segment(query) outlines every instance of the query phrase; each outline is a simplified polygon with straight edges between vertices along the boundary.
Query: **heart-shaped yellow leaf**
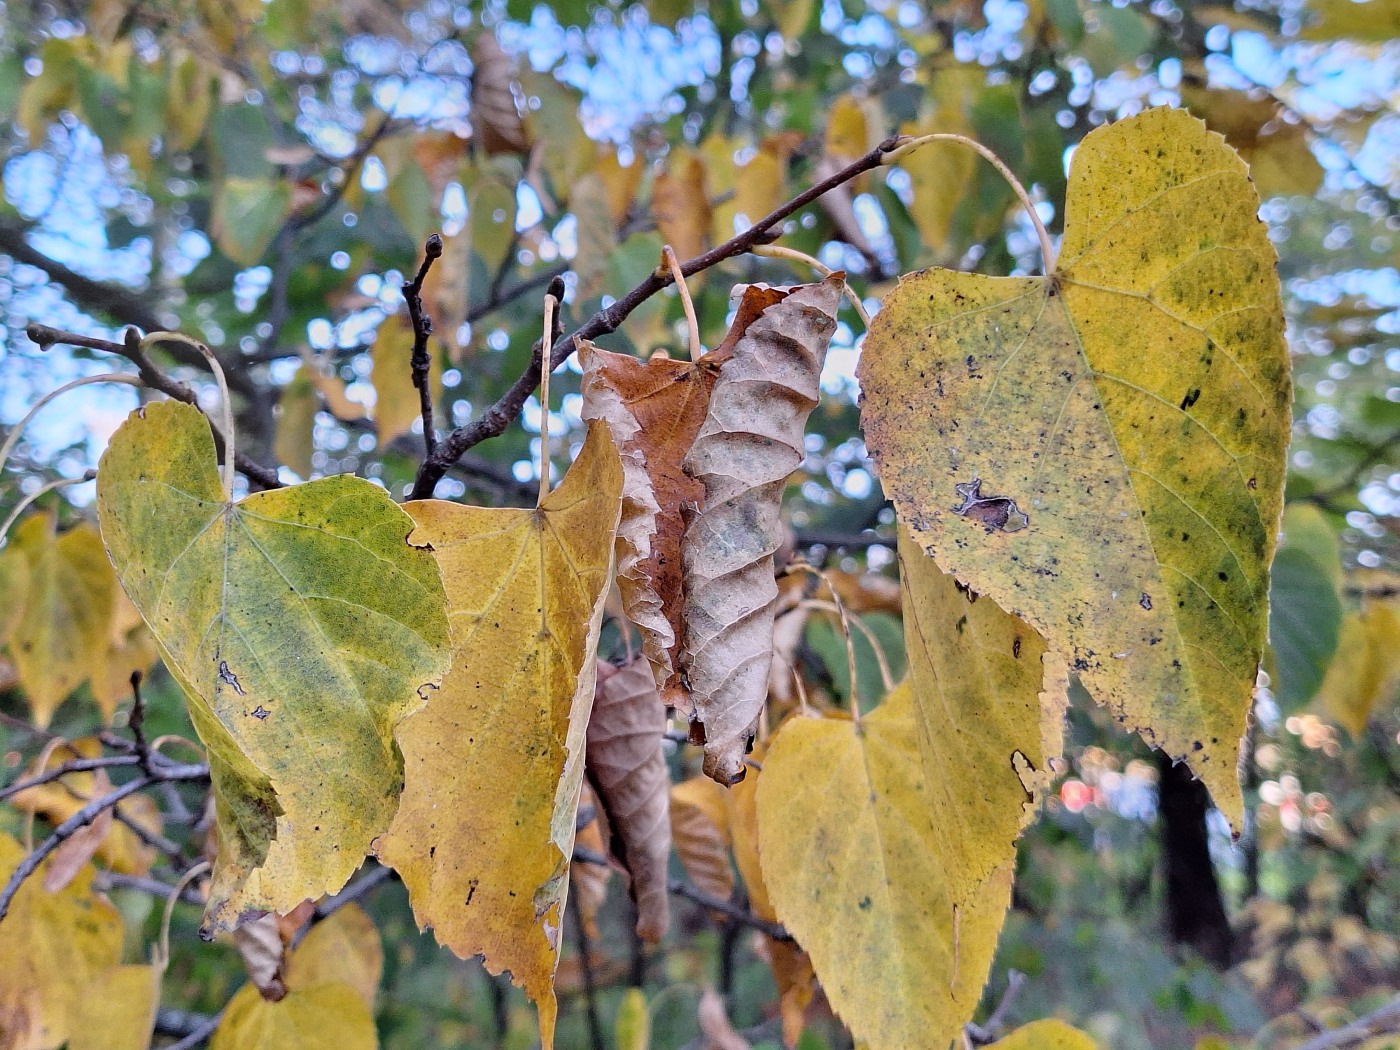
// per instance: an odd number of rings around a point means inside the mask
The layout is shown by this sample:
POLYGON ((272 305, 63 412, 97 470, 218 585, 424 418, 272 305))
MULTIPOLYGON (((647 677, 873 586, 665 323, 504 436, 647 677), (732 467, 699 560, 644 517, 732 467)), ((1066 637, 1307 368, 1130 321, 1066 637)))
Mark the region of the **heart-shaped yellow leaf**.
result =
POLYGON ((424 709, 401 724, 396 735, 405 757, 405 786, 399 812, 376 851, 403 876, 417 920, 460 957, 481 954, 492 973, 507 971, 539 1006, 543 1043, 551 1047, 556 1007, 552 983, 558 960, 588 718, 594 694, 596 664, 594 656, 621 506, 622 470, 616 449, 604 425, 594 423, 576 462, 538 509, 489 509, 431 500, 407 505, 417 524, 412 539, 432 546, 449 587, 453 666, 424 709))
POLYGON ((904 278, 872 326, 860 366, 865 434, 888 495, 920 544, 959 580, 1034 626, 1122 723, 1191 765, 1238 830, 1244 809, 1235 770, 1267 628, 1269 572, 1281 509, 1291 390, 1274 255, 1245 166, 1222 139, 1184 111, 1153 110, 1089 134, 1076 150, 1069 182, 1062 258, 1049 278, 996 278, 934 269, 904 278))
POLYGON ((390 826, 402 780, 402 762, 392 736, 395 723, 422 704, 419 691, 439 678, 448 664, 446 597, 432 554, 406 542, 413 521, 377 485, 344 475, 228 502, 220 486, 210 426, 199 410, 174 401, 147 405, 118 429, 99 467, 98 503, 103 535, 123 585, 153 632, 165 663, 186 692, 193 722, 209 753, 218 817, 218 849, 208 914, 211 923, 229 928, 248 910, 287 913, 302 901, 337 891, 358 868, 374 837, 390 826))

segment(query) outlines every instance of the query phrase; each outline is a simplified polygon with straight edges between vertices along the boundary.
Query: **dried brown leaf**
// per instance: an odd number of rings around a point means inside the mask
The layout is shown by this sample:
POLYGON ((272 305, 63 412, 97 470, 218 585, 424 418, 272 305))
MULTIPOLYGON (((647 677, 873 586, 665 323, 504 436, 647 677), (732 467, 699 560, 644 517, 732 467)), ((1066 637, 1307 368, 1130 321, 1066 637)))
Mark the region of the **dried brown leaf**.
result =
POLYGON ((613 873, 611 865, 590 863, 579 860, 577 854, 581 848, 603 856, 607 855, 608 849, 602 826, 603 818, 591 788, 585 782, 580 798, 579 811, 580 817, 592 807, 595 815, 580 826, 575 837, 576 857, 570 868, 573 889, 572 906, 578 907, 587 935, 595 941, 601 937, 596 920, 607 895, 607 889, 613 873))
POLYGON ((729 1019, 723 1000, 713 988, 707 987, 702 993, 697 1010, 697 1019, 704 1037, 704 1050, 750 1050, 751 1044, 736 1031, 729 1019))
POLYGON ((282 934, 278 915, 266 914, 246 923, 233 932, 231 936, 242 958, 250 980, 266 1000, 276 1002, 284 998, 288 991, 285 980, 286 944, 282 934))
POLYGON ((818 284, 797 287, 746 328, 722 363, 706 419, 684 463, 685 472, 705 486, 702 508, 691 513, 682 546, 684 621, 680 662, 705 741, 704 772, 722 783, 733 784, 744 776, 743 755, 754 732, 766 696, 772 652, 775 605, 774 554, 786 538, 779 510, 786 479, 802 463, 805 424, 819 397, 819 378, 845 284, 840 273, 818 284))
POLYGON ((482 146, 488 155, 503 153, 523 153, 529 150, 530 142, 512 90, 514 75, 510 60, 491 31, 485 31, 478 36, 472 49, 472 59, 475 68, 472 79, 471 102, 473 123, 482 146))
POLYGON ((600 673, 587 736, 586 771, 612 832, 611 849, 631 875, 631 891, 638 908, 637 933, 646 942, 660 941, 669 924, 667 865, 670 851, 669 778, 661 743, 666 724, 666 708, 659 695, 648 661, 639 658, 605 679, 600 673))
POLYGON ((698 776, 672 786, 670 796, 670 814, 672 834, 676 849, 687 875, 697 888, 713 897, 728 900, 733 893, 734 876, 729 857, 729 812, 722 790, 713 780, 698 776))

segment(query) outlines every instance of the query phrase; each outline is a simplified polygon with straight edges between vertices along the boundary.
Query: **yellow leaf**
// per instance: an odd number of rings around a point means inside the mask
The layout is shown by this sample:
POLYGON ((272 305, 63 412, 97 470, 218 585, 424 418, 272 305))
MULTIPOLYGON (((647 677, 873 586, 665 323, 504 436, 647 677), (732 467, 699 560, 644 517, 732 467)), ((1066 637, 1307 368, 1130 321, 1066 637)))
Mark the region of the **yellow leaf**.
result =
POLYGON ((114 588, 115 603, 109 640, 105 649, 98 658, 91 672, 90 689, 106 723, 111 724, 119 704, 133 697, 131 675, 138 670, 144 675, 154 666, 157 656, 154 640, 137 610, 120 588, 114 588))
POLYGON ((340 983, 320 984, 304 990, 294 990, 278 1002, 265 1001, 251 983, 242 987, 229 1003, 210 1043, 211 1050, 374 1050, 378 1042, 373 1014, 354 988, 340 983))
POLYGON ((79 84, 84 58, 80 53, 80 40, 51 37, 44 42, 39 56, 42 61, 42 71, 25 83, 19 97, 16 118, 16 123, 25 130, 31 150, 41 148, 45 144, 48 126, 60 111, 73 105, 79 84))
POLYGON ((100 975, 91 986, 84 989, 77 1008, 72 1036, 66 1050, 146 1050, 150 1046, 159 1003, 163 973, 159 967, 152 965, 123 965, 113 967, 100 975))
MULTIPOLYGON (((87 865, 64 890, 51 894, 42 885, 47 862, 20 887, 0 928, 0 1038, 6 1050, 54 1050, 74 1036, 84 999, 92 994, 94 982, 119 961, 123 938, 121 917, 113 906, 90 890, 94 869, 87 865)), ((8 879, 25 854, 16 839, 0 833, 0 880, 8 879)))
POLYGON ((441 577, 431 555, 406 543, 412 522, 383 489, 351 476, 333 477, 228 502, 222 492, 209 423, 197 409, 174 401, 152 404, 133 414, 113 437, 99 467, 98 504, 104 538, 126 591, 151 627, 166 665, 186 693, 195 726, 209 753, 218 821, 218 847, 207 922, 229 929, 251 908, 285 915, 302 901, 337 891, 358 867, 373 838, 387 828, 397 803, 402 765, 391 734, 395 723, 422 703, 419 691, 444 672, 448 662, 448 630, 441 577))
POLYGON ((986 1050, 1097 1050, 1098 1045, 1090 1036, 1056 1019, 1047 1019, 1030 1023, 1015 1030, 1005 1037, 990 1045, 986 1050))
POLYGON ((594 171, 602 180, 607 189, 608 209, 614 228, 621 226, 632 210, 643 173, 643 162, 635 156, 629 165, 623 167, 614 147, 599 145, 594 171))
MULTIPOLYGON (((761 769, 756 775, 750 775, 728 791, 735 862, 743 878, 751 912, 762 918, 777 923, 778 918, 762 875, 757 807, 757 786, 763 775, 761 769)), ((814 998, 815 976, 811 959, 798 944, 765 936, 764 944, 778 993, 784 1045, 790 1047, 796 1046, 804 1027, 806 1010, 814 998)), ((753 754, 754 762, 761 767, 768 752, 767 743, 756 745, 753 754)))
MULTIPOLYGON (((110 791, 111 785, 102 770, 71 772, 58 780, 22 791, 11 797, 10 803, 22 811, 39 815, 55 826, 74 815, 88 803, 110 791)), ((144 874, 149 871, 156 857, 156 851, 141 840, 133 829, 124 823, 115 823, 108 830, 95 854, 112 870, 127 874, 144 874)), ((73 760, 97 758, 103 754, 103 747, 97 737, 82 737, 53 749, 41 769, 36 762, 24 774, 30 776, 53 769, 73 760)), ((163 828, 163 820, 154 799, 138 793, 119 802, 116 810, 127 820, 149 832, 159 834, 163 828)))
POLYGON ((653 184, 652 210, 664 239, 672 247, 683 262, 704 252, 711 225, 711 206, 706 194, 705 166, 699 155, 678 147, 670 157, 666 171, 657 176, 653 184))
POLYGON ((1184 111, 1158 109, 1090 133, 1074 154, 1061 259, 1053 278, 991 278, 934 269, 904 278, 873 324, 860 365, 865 433, 887 492, 919 541, 947 571, 1039 630, 1118 720, 1191 765, 1237 830, 1244 808, 1235 770, 1267 627, 1268 569, 1279 527, 1291 391, 1274 255, 1243 165, 1222 139, 1184 111))
POLYGON ((1372 713, 1378 704, 1393 702, 1400 687, 1400 620, 1393 603, 1367 602, 1361 612, 1348 615, 1343 622, 1337 648, 1318 694, 1318 701, 1327 715, 1345 728, 1354 740, 1362 737, 1372 713))
MULTIPOLYGON (((871 136, 872 122, 868 119, 866 109, 868 104, 847 93, 838 98, 832 106, 827 125, 824 142, 824 154, 836 162, 838 166, 845 166, 865 154, 872 147, 871 136)), ((869 179, 864 173, 851 182, 851 188, 858 193, 866 190, 869 179)), ((883 127, 882 122, 876 121, 874 127, 883 127)))
POLYGON ((463 958, 481 953, 492 973, 508 971, 538 1005, 544 1046, 552 1045, 555 1009, 552 979, 557 966, 587 723, 594 691, 595 653, 621 500, 622 468, 606 427, 593 423, 579 458, 539 509, 485 509, 433 500, 407 505, 417 524, 412 541, 432 546, 447 582, 453 643, 452 668, 425 708, 400 724, 395 734, 404 754, 405 787, 394 824, 376 846, 380 857, 403 876, 418 923, 433 928, 439 941, 463 958))
MULTIPOLYGON (((410 431, 415 421, 421 419, 421 404, 418 389, 413 383, 411 362, 414 334, 406 313, 385 319, 380 327, 371 351, 372 366, 371 379, 376 391, 376 401, 371 414, 377 425, 380 448, 386 447, 398 437, 410 431)), ((430 345, 430 387, 435 405, 440 400, 442 385, 440 358, 430 345)))
POLYGON ((208 121, 213 101, 212 78, 209 71, 200 59, 180 48, 171 48, 167 60, 165 127, 166 148, 178 153, 193 148, 198 142, 208 121))
POLYGON ((312 470, 315 418, 319 407, 315 386, 308 368, 304 363, 297 370, 290 382, 283 388, 279 401, 274 443, 274 453, 278 460, 302 478, 309 478, 312 470))
POLYGON ((619 1006, 614 1025, 615 1035, 615 1044, 618 1050, 649 1050, 651 1033, 648 1006, 645 995, 641 989, 633 987, 626 990, 619 1006))
POLYGON ((348 398, 346 384, 330 365, 326 365, 308 350, 303 349, 302 358, 312 384, 324 400, 329 411, 339 419, 346 421, 353 421, 365 418, 368 414, 366 405, 348 398))
POLYGON ((0 647, 9 645, 13 630, 23 616, 30 580, 29 563, 26 555, 12 543, 0 551, 0 647))
MULTIPOLYGON (((902 1050, 911 1046, 945 1050, 973 1013, 987 975, 1010 896, 1014 859, 989 874, 966 907, 958 909, 949 893, 938 823, 949 816, 935 805, 918 751, 913 691, 907 682, 858 723, 845 719, 796 717, 784 724, 768 752, 756 791, 763 879, 781 921, 809 953, 830 1003, 858 1040, 877 1050, 902 1050)), ((976 780, 965 768, 946 772, 976 790, 976 780)))
POLYGON ((570 196, 570 206, 577 221, 577 250, 573 265, 579 277, 578 294, 580 301, 585 301, 603 292, 610 259, 618 245, 615 224, 610 211, 609 186, 597 172, 589 172, 576 182, 570 196))
POLYGON ((47 727, 62 700, 89 677, 92 668, 108 644, 117 583, 96 528, 85 522, 56 538, 53 518, 43 513, 28 518, 11 532, 10 547, 26 561, 29 584, 22 609, 9 635, 9 649, 34 720, 39 727, 47 727))
POLYGON ((370 917, 355 903, 339 909, 326 919, 314 925, 292 954, 287 967, 286 985, 293 991, 307 989, 319 984, 336 983, 347 985, 357 992, 368 1008, 373 1008, 383 968, 383 950, 378 931, 370 917))
MULTIPOLYGON (((772 212, 786 199, 785 184, 785 165, 774 150, 763 148, 737 170, 734 203, 735 215, 742 220, 740 224, 745 230, 772 212)), ((736 232, 731 229, 726 235, 726 239, 736 232)))
POLYGON ((905 641, 927 796, 941 817, 934 827, 948 891, 956 908, 966 906, 985 878, 1014 858, 1014 840, 1031 821, 1053 777, 1049 765, 1061 757, 1069 675, 1064 663, 1028 625, 1002 611, 992 600, 961 588, 900 526, 899 547, 905 641))

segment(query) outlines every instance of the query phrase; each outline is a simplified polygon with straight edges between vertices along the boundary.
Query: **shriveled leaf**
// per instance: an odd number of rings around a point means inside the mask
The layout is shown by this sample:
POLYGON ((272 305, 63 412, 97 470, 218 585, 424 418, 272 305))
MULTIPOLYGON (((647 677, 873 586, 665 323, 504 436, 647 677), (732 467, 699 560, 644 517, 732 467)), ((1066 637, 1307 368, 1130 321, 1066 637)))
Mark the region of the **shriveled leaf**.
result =
POLYGON ((242 959, 250 982, 264 999, 275 1002, 285 998, 288 990, 284 971, 286 963, 288 941, 284 937, 278 915, 266 914, 242 924, 231 936, 242 959))
POLYGON ((751 1050, 751 1044, 735 1030, 730 1020, 723 1000, 712 987, 706 987, 702 993, 697 1008, 697 1020, 703 1036, 705 1050, 751 1050))
POLYGON ((368 1008, 373 1008, 383 969, 383 950, 379 933, 372 920, 358 904, 350 904, 340 908, 326 919, 313 925, 291 956, 286 969, 286 984, 293 992, 328 983, 342 984, 355 990, 368 1008))
POLYGON ((396 734, 405 756, 405 786, 397 817, 376 852, 403 876, 417 920, 460 957, 481 954, 492 973, 508 970, 539 1007, 543 1045, 552 1045, 555 1009, 552 979, 557 965, 588 718, 593 699, 596 646, 621 500, 622 470, 606 428, 594 424, 576 462, 538 510, 476 508, 433 500, 408 505, 416 523, 413 541, 431 545, 448 585, 453 644, 452 669, 422 711, 401 723, 396 734))
POLYGON ((57 536, 53 519, 44 513, 28 517, 11 531, 9 557, 22 557, 26 564, 27 587, 9 635, 8 644, 34 723, 41 728, 47 727, 62 700, 87 679, 109 640, 117 584, 97 529, 85 522, 57 536))
POLYGON ((1061 260, 1053 278, 995 278, 932 269, 903 279, 872 326, 858 373, 864 394, 863 426, 887 493, 920 542, 948 572, 1038 629, 1121 722, 1192 766, 1236 829, 1242 826, 1243 805, 1235 770, 1267 627, 1268 570, 1280 516, 1291 389, 1273 252, 1245 168, 1221 138, 1182 111, 1153 110, 1089 134, 1074 155, 1061 260))
POLYGON ((253 266, 259 262, 291 207, 291 188, 285 180, 228 176, 217 187, 211 224, 211 231, 221 251, 240 266, 253 266))
POLYGON ((311 477, 315 419, 319 406, 315 387, 308 367, 303 363, 283 390, 279 399, 274 445, 274 452, 279 462, 289 467, 301 478, 311 477))
POLYGON ((987 1050, 1097 1050, 1099 1044, 1088 1035, 1056 1019, 1047 1019, 1030 1023, 1017 1029, 989 1046, 987 1050))
POLYGON ((933 825, 937 853, 930 859, 942 869, 942 880, 955 909, 969 908, 987 878, 1014 860, 1016 838, 1032 819, 1054 776, 1050 765, 1062 755, 1064 719, 1068 701, 1068 674, 1065 664, 1030 626, 1001 610, 991 599, 959 587, 954 577, 943 572, 901 525, 899 543, 900 574, 904 593, 904 627, 919 751, 923 762, 924 798, 940 818, 933 825))
POLYGON ((743 756, 752 737, 765 699, 772 652, 774 607, 778 592, 773 576, 773 555, 785 539, 779 509, 787 478, 803 461, 805 421, 819 398, 819 380, 844 286, 839 274, 819 284, 797 287, 747 326, 720 367, 706 419, 682 465, 686 473, 704 486, 703 503, 689 517, 682 545, 684 608, 680 666, 687 679, 695 720, 705 736, 704 772, 724 784, 743 778, 743 756))
POLYGON ((1288 506, 1283 519, 1283 542, 1273 562, 1271 575, 1269 636, 1274 659, 1272 688, 1277 699, 1288 709, 1312 698, 1321 686, 1337 647, 1344 612, 1339 595, 1340 557, 1336 536, 1317 508, 1305 505, 1288 506))
MULTIPOLYGON (((421 418, 420 394, 412 379, 411 362, 414 334, 406 314, 400 314, 386 319, 379 328, 371 352, 372 365, 371 380, 375 388, 376 400, 370 416, 376 423, 380 446, 385 447, 398 437, 410 432, 415 421, 421 418)), ((442 381, 441 363, 436 352, 430 348, 429 384, 435 404, 441 399, 442 381)))
POLYGON ((669 775, 661 744, 668 717, 647 661, 639 658, 615 673, 599 679, 587 732, 586 771, 613 835, 612 851, 631 876, 631 892, 637 907, 637 933, 645 942, 659 942, 669 926, 668 865, 671 842, 669 814, 669 775))
POLYGON ((530 143, 512 91, 513 72, 510 61, 491 30, 479 33, 471 51, 474 68, 471 86, 472 122, 485 153, 523 153, 529 149, 530 143))
MULTIPOLYGON (((780 920, 809 953, 829 1002, 858 1039, 876 1050, 914 1047, 945 1050, 974 1011, 993 958, 998 934, 1009 902, 1014 859, 990 873, 964 908, 950 895, 938 824, 949 816, 936 806, 920 756, 913 690, 906 682, 858 724, 843 718, 792 718, 779 731, 767 755, 756 791, 763 879, 780 920)), ((975 789, 975 779, 964 769, 945 771, 975 789)))
POLYGON ((77 1007, 72 1034, 66 1050, 146 1050, 150 1047, 159 1004, 163 973, 159 966, 134 964, 115 966, 102 973, 82 994, 77 1007))
MULTIPOLYGON (((763 776, 761 771, 756 775, 751 774, 729 791, 730 811, 734 858, 743 879, 750 910, 759 917, 774 922, 779 921, 761 871, 757 799, 757 787, 763 776)), ((799 944, 774 939, 763 934, 765 953, 777 987, 784 1045, 793 1048, 800 1038, 805 1024, 805 1014, 815 995, 815 975, 810 958, 799 944)), ((760 767, 766 756, 767 746, 759 745, 753 758, 760 767)))
POLYGON ((654 179, 652 210, 665 241, 671 245, 681 260, 693 258, 704 251, 711 225, 711 206, 705 191, 705 166, 700 157, 688 150, 678 149, 671 156, 667 169, 654 179))
POLYGON ((1335 656, 1319 691, 1318 701, 1329 716, 1345 728, 1354 740, 1363 737, 1368 722, 1377 705, 1393 702, 1400 687, 1400 618, 1392 602, 1368 602, 1359 613, 1348 615, 1343 623, 1335 656))
POLYGON ((134 413, 114 435, 99 467, 98 504, 104 538, 126 591, 150 625, 166 665, 185 691, 196 728, 208 751, 217 806, 219 843, 207 921, 228 929, 249 909, 286 913, 302 901, 340 890, 395 811, 403 764, 392 737, 394 724, 421 704, 420 691, 444 673, 449 657, 446 603, 440 574, 430 554, 406 543, 412 522, 382 488, 346 475, 227 502, 220 485, 210 425, 197 408, 166 401, 134 413))
POLYGON ((295 990, 276 1003, 263 999, 252 984, 245 985, 227 1005, 222 1019, 210 1042, 210 1050, 284 1050, 293 1046, 301 1050, 377 1050, 378 1040, 373 1015, 354 988, 341 983, 325 983, 303 990, 295 990))
POLYGON ((734 890, 734 876, 729 857, 729 813, 723 789, 708 777, 698 776, 672 786, 670 798, 670 813, 673 841, 684 870, 696 887, 713 897, 728 901, 734 890))
POLYGON ((644 992, 639 988, 632 987, 625 991, 614 1022, 615 1044, 618 1050, 649 1050, 651 1034, 650 1017, 648 1006, 644 992))
MULTIPOLYGON (((105 834, 93 833, 98 841, 96 856, 110 869, 125 874, 146 874, 156 858, 156 849, 145 844, 126 821, 157 835, 163 830, 163 820, 155 800, 139 794, 122 800, 116 808, 125 821, 108 825, 105 834)), ((57 780, 19 792, 10 798, 9 803, 24 812, 37 814, 56 826, 75 814, 87 804, 110 791, 110 782, 102 770, 73 772, 57 780)), ((95 737, 82 737, 51 750, 41 769, 36 760, 26 771, 26 776, 48 771, 76 759, 92 759, 104 754, 101 742, 95 737)))
MULTIPOLYGON (((0 1032, 7 1050, 55 1050, 76 1034, 83 1003, 103 974, 119 962, 123 940, 121 916, 111 904, 91 891, 93 868, 87 867, 60 892, 51 893, 42 886, 47 861, 18 891, 0 928, 0 1032)), ((25 855, 22 846, 11 836, 0 834, 0 879, 7 879, 25 855)))

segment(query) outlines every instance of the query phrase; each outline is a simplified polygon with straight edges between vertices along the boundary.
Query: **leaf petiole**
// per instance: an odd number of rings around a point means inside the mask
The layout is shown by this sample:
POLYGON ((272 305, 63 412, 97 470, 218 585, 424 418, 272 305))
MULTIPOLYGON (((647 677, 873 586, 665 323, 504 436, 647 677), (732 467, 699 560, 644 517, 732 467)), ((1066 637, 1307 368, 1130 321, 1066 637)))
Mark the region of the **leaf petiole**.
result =
MULTIPOLYGON (((751 250, 752 254, 766 257, 784 259, 805 265, 824 278, 832 276, 835 271, 810 255, 788 247, 775 245, 755 245, 751 250)), ((847 282, 843 281, 844 294, 860 318, 867 329, 871 326, 871 317, 863 302, 847 282)))

